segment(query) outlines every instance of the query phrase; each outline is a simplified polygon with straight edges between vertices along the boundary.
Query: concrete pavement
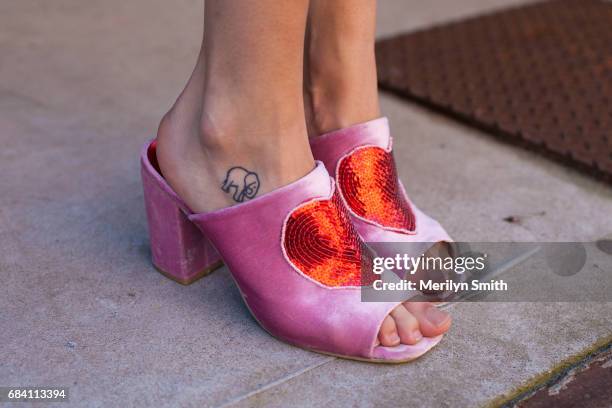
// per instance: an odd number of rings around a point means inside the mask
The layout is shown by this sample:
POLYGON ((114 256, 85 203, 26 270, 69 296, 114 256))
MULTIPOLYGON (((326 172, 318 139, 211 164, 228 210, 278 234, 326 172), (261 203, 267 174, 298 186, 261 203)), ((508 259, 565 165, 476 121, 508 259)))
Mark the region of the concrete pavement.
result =
MULTIPOLYGON (((153 136, 158 122, 189 75, 199 47, 202 6, 198 0, 165 1, 153 0, 91 2, 23 0, 0 3, 0 277, 0 386, 51 385, 71 387, 70 406, 374 406, 476 406, 489 403, 611 335, 612 303, 464 303, 453 306, 454 327, 438 348, 413 364, 386 367, 347 361, 308 352, 280 343, 261 330, 249 315, 225 268, 186 288, 158 275, 151 265, 137 158, 142 143, 153 136)), ((382 108, 391 121, 400 174, 414 200, 460 240, 591 241, 612 233, 612 188, 530 153, 498 142, 481 133, 386 94, 382 108), (542 213, 517 224, 503 221, 506 216, 542 213)), ((516 3, 503 0, 419 1, 381 0, 378 32, 387 35, 516 3)))

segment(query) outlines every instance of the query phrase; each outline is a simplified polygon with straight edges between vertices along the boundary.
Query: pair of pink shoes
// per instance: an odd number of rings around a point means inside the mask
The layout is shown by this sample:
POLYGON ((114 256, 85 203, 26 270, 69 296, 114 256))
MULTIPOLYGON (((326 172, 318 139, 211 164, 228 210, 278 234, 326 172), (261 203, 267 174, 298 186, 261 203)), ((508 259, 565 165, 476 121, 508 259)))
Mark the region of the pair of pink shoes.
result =
POLYGON ((254 199, 210 213, 194 214, 172 190, 161 175, 156 160, 155 141, 146 145, 141 155, 142 175, 154 265, 165 275, 184 284, 190 283, 219 266, 222 259, 229 269, 249 310, 262 327, 275 337, 302 348, 352 359, 394 363, 410 361, 424 354, 439 342, 443 336, 424 338, 417 344, 386 347, 379 344, 377 338, 383 319, 402 302, 361 302, 362 268, 372 265, 372 252, 363 242, 437 242, 450 240, 443 228, 416 208, 409 200, 397 175, 392 153, 387 118, 381 118, 321 136, 312 141, 312 151, 318 162, 311 172, 297 181, 254 199))

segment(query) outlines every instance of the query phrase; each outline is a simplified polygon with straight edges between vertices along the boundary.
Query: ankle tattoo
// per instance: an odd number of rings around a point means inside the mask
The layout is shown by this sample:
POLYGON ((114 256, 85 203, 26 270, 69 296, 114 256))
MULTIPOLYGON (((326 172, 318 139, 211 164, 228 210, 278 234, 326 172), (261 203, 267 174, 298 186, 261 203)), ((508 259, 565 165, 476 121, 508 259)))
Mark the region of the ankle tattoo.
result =
POLYGON ((226 193, 231 193, 233 200, 239 203, 251 199, 255 197, 258 192, 260 186, 260 182, 257 173, 248 170, 240 166, 236 166, 229 169, 223 182, 221 189, 226 193))

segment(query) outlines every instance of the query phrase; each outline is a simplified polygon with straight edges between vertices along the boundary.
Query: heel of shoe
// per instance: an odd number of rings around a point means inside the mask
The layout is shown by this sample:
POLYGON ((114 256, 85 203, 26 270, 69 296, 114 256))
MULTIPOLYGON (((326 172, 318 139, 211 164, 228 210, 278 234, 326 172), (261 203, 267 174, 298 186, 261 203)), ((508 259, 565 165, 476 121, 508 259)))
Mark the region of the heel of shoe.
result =
POLYGON ((222 260, 213 246, 197 227, 189 220, 177 201, 161 188, 159 180, 153 172, 157 170, 155 155, 155 143, 151 143, 143 157, 142 177, 146 210, 148 222, 152 257, 152 262, 159 272, 171 279, 182 284, 188 285, 210 273, 222 265, 222 260))

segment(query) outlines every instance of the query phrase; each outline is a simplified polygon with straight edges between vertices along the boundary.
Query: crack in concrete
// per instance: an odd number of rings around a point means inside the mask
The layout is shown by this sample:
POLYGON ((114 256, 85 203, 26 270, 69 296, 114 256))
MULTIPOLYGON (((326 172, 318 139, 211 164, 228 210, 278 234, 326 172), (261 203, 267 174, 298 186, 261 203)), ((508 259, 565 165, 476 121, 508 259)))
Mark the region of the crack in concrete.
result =
POLYGON ((304 374, 312 370, 322 366, 336 359, 336 357, 328 357, 328 358, 315 364, 306 367, 293 373, 271 382, 258 388, 254 390, 231 399, 217 406, 216 408, 223 408, 231 406, 243 401, 263 392, 271 389, 286 382, 291 380, 304 374))
POLYGON ((608 350, 612 347, 612 336, 609 336, 596 342, 590 347, 578 354, 563 360, 545 372, 529 380, 509 393, 498 397, 489 402, 485 407, 489 408, 498 407, 509 408, 514 407, 521 402, 532 396, 538 391, 546 387, 552 386, 567 375, 571 370, 586 364, 608 350))

